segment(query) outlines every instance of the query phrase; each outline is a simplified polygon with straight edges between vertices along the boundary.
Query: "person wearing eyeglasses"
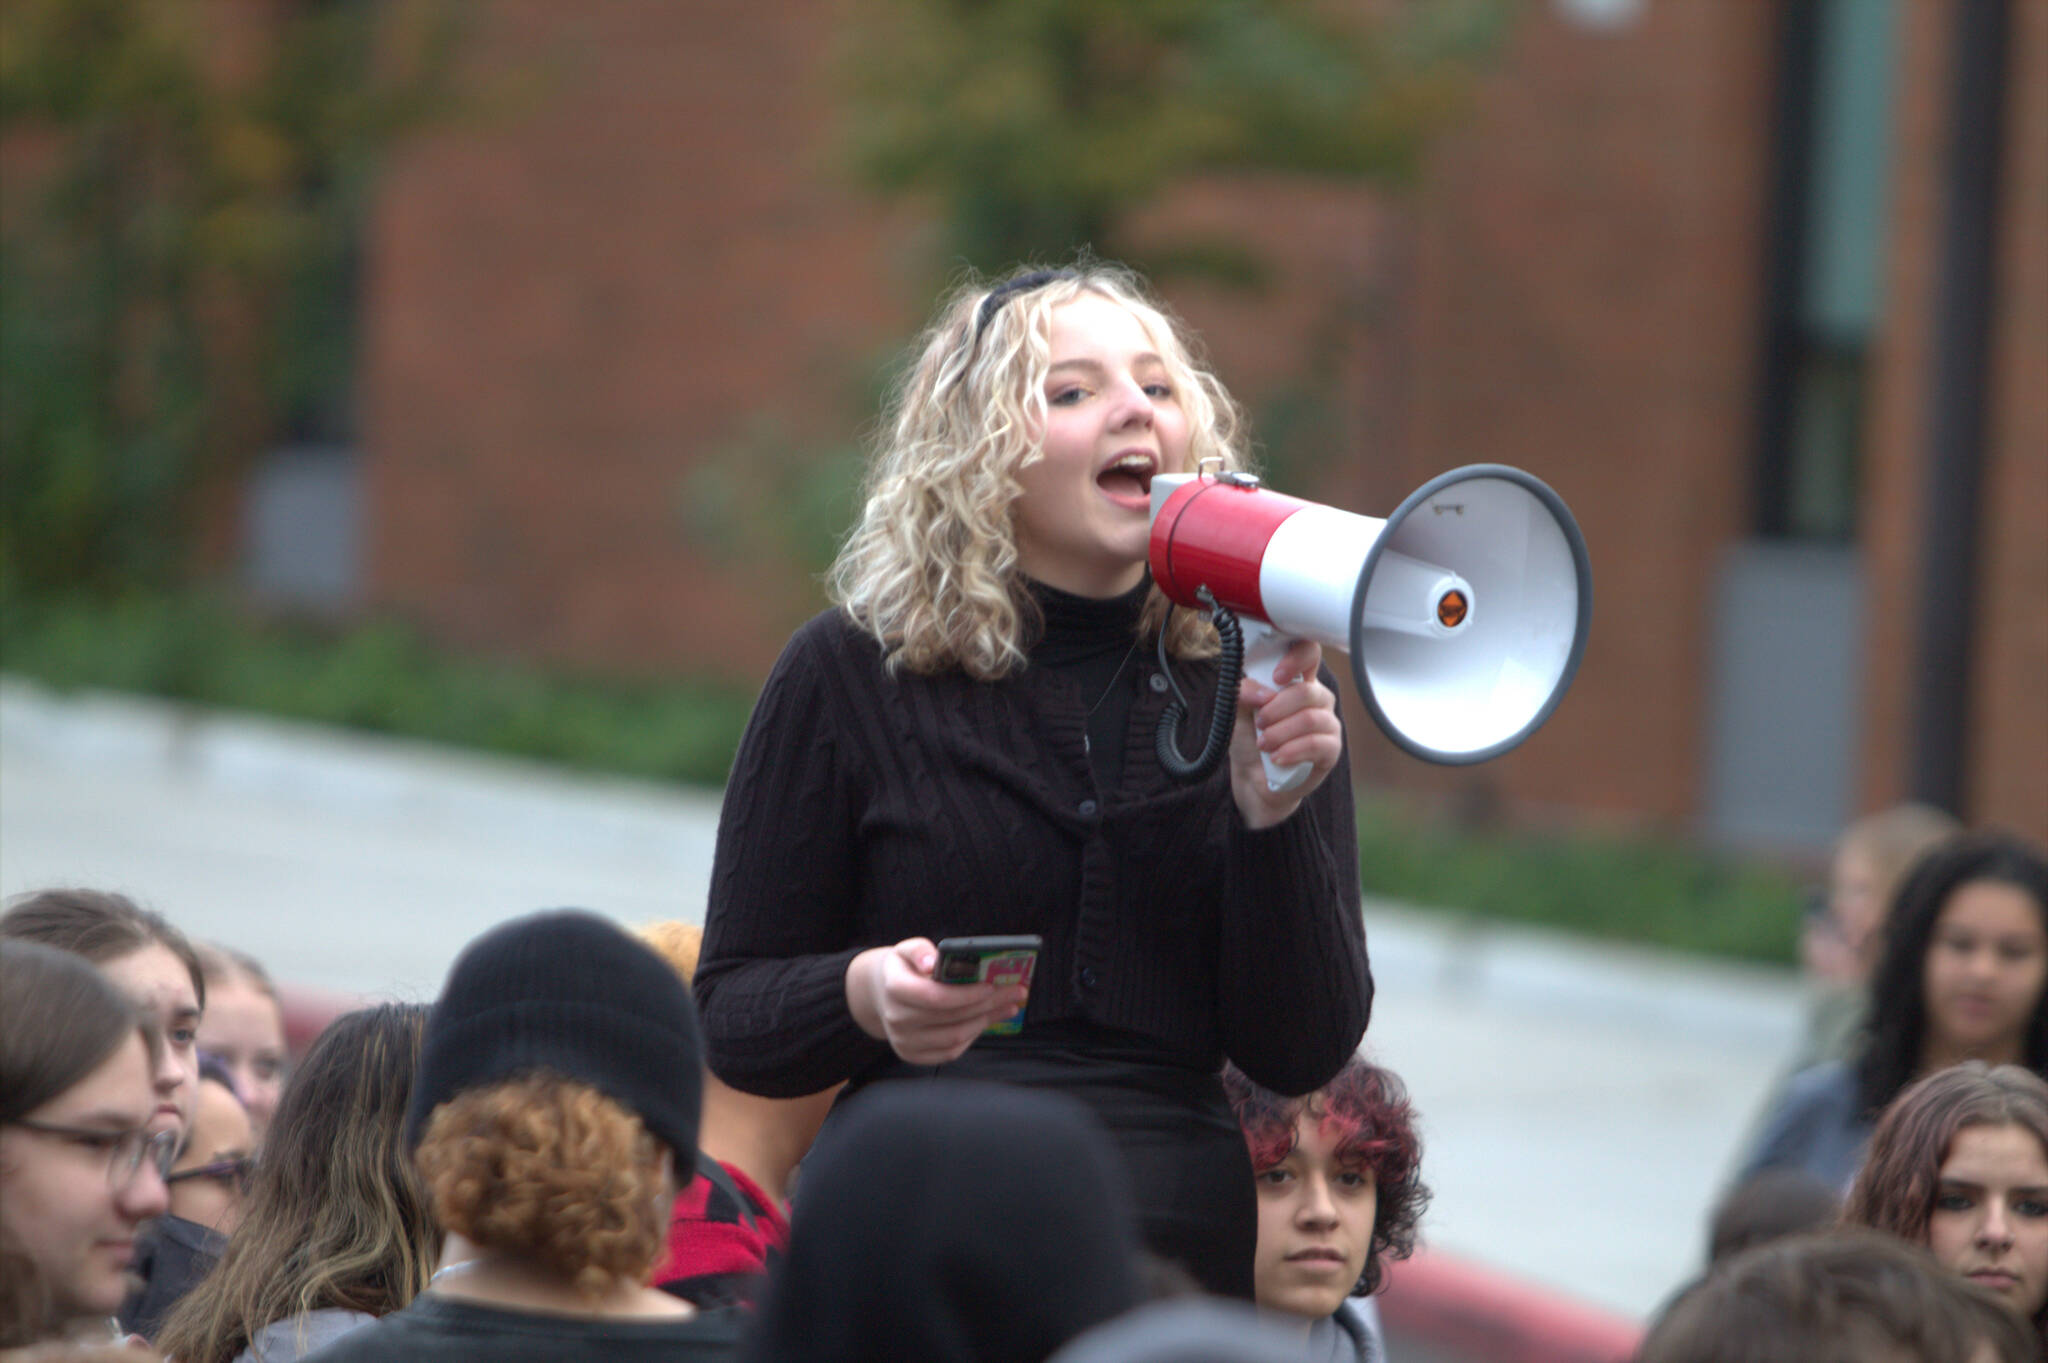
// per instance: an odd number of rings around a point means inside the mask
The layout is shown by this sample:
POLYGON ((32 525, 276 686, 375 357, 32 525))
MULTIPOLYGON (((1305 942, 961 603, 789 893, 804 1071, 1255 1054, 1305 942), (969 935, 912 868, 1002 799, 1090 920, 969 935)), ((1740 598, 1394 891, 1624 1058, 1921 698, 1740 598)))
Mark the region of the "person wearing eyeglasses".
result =
MULTIPOLYGON (((162 1040, 153 1077, 158 1099, 147 1124, 151 1133, 169 1133, 173 1145, 182 1148, 192 1128, 199 1087, 200 1061, 196 1040, 207 1002, 206 982, 196 950, 180 930, 157 913, 116 892, 74 887, 41 890, 13 897, 0 918, 0 939, 31 942, 68 951, 92 963, 131 1003, 151 1018, 162 1040)), ((145 1226, 134 1264, 140 1285, 118 1313, 125 1330, 146 1335, 168 1305, 206 1266, 185 1263, 185 1246, 165 1242, 159 1228, 145 1226), (169 1275, 167 1284, 155 1281, 159 1272, 169 1275)))
POLYGON ((170 1190, 170 1216, 225 1236, 233 1233, 241 1220, 242 1196, 252 1164, 253 1120, 222 1073, 208 1060, 203 1075, 191 1136, 165 1180, 170 1190))
POLYGON ((130 1290, 138 1229, 169 1205, 163 1175, 175 1153, 176 1133, 147 1130, 159 1104, 153 1080, 163 1045, 155 1028, 99 970, 78 955, 28 942, 0 940, 0 1349, 68 1339, 109 1341, 116 1336, 110 1318, 130 1290))

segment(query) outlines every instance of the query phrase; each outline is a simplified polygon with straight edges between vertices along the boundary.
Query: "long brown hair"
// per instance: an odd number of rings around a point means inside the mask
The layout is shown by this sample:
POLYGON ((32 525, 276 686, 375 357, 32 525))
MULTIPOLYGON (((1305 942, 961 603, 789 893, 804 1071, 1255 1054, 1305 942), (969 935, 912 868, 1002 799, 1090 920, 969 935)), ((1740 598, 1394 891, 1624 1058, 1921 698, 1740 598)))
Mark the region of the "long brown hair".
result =
MULTIPOLYGON (((1885 1112, 1873 1132, 1869 1154, 1854 1183, 1843 1212, 1844 1223, 1868 1226, 1925 1246, 1939 1184, 1939 1172, 1959 1131, 1967 1127, 2013 1125, 2031 1133, 2048 1155, 2048 1081, 2018 1065, 1988 1066, 1980 1061, 1968 1061, 1937 1072, 1908 1087, 1885 1112)), ((2036 1325, 2048 1329, 2048 1306, 2035 1316, 2036 1325)))
MULTIPOLYGON (((72 952, 30 941, 0 939, 0 1125, 24 1119, 95 1073, 131 1037, 140 1035, 150 1052, 152 1068, 162 1045, 155 1026, 93 965, 72 952)), ((0 1348, 22 1347, 48 1335, 57 1324, 36 1262, 17 1246, 0 1242, 0 1348)))
POLYGON ((188 1363, 228 1363, 266 1326, 320 1309, 339 1308, 381 1316, 405 1307, 425 1286, 438 1256, 440 1236, 401 1135, 428 1010, 424 1005, 385 1004, 346 1014, 325 1029, 288 1080, 257 1164, 240 1225, 215 1269, 173 1310, 156 1342, 166 1355, 188 1363))

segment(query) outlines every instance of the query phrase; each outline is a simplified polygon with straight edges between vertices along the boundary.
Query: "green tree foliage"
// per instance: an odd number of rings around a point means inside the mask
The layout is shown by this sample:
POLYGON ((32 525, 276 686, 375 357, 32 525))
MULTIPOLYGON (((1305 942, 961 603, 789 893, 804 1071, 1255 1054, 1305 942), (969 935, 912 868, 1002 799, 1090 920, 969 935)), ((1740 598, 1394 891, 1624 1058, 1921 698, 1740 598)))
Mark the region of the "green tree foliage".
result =
MULTIPOLYGON (((1504 0, 855 0, 843 52, 851 161, 864 181, 884 193, 929 195, 945 217, 948 250, 984 272, 1026 259, 1068 256, 1081 247, 1138 258, 1122 231, 1129 213, 1181 179, 1213 172, 1272 170, 1400 184, 1412 178, 1426 137, 1461 106, 1471 68, 1503 29, 1504 0)), ((1237 254, 1214 243, 1165 252, 1228 273, 1237 254)))
POLYGON ((114 590, 178 580, 191 565, 195 491, 210 466, 246 453, 246 442, 297 427, 331 429, 347 420, 330 409, 346 388, 354 335, 331 301, 346 294, 355 228, 372 164, 393 139, 446 105, 454 32, 448 11, 427 2, 387 5, 314 0, 248 9, 187 0, 11 0, 0 12, 0 138, 10 170, 0 249, 0 591, 114 590))

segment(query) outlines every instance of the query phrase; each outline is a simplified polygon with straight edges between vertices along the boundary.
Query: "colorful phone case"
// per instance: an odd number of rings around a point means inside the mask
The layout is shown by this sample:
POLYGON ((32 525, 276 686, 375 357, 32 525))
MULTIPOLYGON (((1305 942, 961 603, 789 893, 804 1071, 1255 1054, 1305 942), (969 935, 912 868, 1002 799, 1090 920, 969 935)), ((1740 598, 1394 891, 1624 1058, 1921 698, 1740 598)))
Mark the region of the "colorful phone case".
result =
MULTIPOLYGON (((1032 950, 1013 950, 990 953, 982 957, 979 979, 1005 986, 1020 985, 1028 988, 1034 975, 1037 952, 1032 950)), ((1020 1007, 1014 1014, 985 1028, 983 1035, 1008 1035, 1021 1033, 1025 1008, 1020 1007)))

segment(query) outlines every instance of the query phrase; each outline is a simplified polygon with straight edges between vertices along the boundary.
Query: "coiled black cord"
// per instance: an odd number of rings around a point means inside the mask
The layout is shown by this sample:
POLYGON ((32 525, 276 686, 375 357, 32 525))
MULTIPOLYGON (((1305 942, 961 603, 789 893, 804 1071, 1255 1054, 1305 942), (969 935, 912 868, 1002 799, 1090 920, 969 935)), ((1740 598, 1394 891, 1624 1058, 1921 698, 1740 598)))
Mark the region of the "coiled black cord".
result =
POLYGON ((1241 627, 1233 612, 1217 603, 1206 586, 1196 590, 1222 640, 1216 687, 1207 740, 1199 755, 1190 761, 1178 749, 1178 730, 1190 707, 1168 664, 1165 629, 1161 630, 1158 643, 1158 664, 1174 695, 1161 716, 1156 733, 1156 753, 1161 766, 1176 779, 1191 784, 1209 777, 1226 756, 1234 724, 1242 676, 1244 643, 1241 627))

